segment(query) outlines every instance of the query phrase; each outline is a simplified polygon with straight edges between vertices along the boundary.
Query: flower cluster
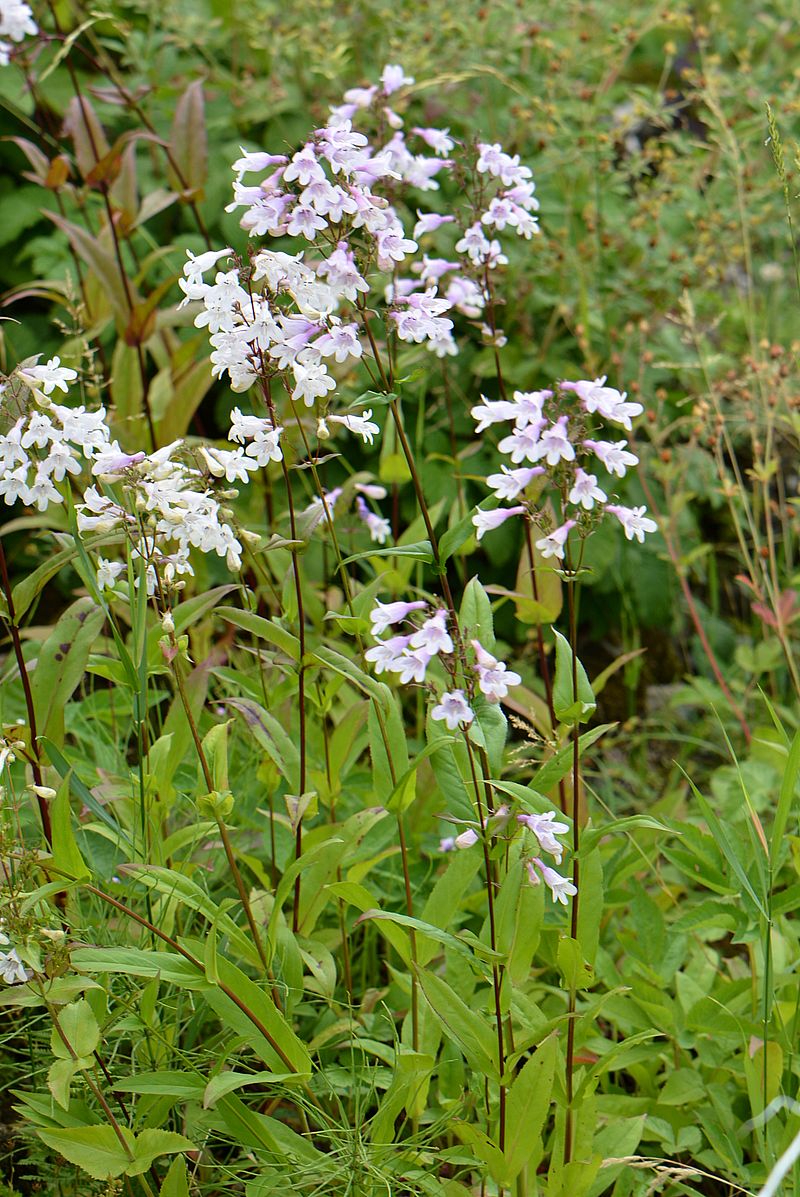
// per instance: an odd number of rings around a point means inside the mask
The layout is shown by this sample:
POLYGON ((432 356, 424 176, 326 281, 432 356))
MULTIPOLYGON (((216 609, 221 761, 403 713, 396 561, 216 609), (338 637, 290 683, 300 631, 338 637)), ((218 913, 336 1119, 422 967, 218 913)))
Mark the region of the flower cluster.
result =
POLYGON ((35 36, 39 31, 30 6, 20 0, 0 0, 0 66, 8 66, 13 49, 12 43, 20 43, 27 36, 35 36))
POLYGON ((488 476, 487 484, 500 500, 525 499, 527 488, 540 476, 554 483, 558 497, 562 523, 553 528, 546 513, 535 510, 531 500, 508 507, 477 511, 473 517, 478 539, 514 516, 523 516, 537 522, 544 534, 535 543, 543 558, 565 559, 568 535, 576 526, 583 535, 607 513, 619 519, 627 538, 643 541, 645 533, 656 531, 656 525, 643 507, 630 508, 608 501, 612 477, 624 478, 628 468, 638 464, 638 457, 628 449, 628 440, 597 439, 595 426, 599 418, 632 431, 632 418, 642 413, 642 404, 628 401, 626 394, 606 385, 605 376, 592 381, 560 382, 555 390, 514 392, 512 399, 489 400, 485 397, 471 410, 478 434, 495 424, 513 425, 511 431, 499 441, 498 450, 509 458, 510 466, 502 463, 499 472, 488 476), (601 487, 597 470, 606 475, 601 487))
MULTIPOLYGON (((240 569, 242 547, 213 487, 217 480, 246 481, 250 471, 279 454, 279 429, 234 410, 231 439, 248 441, 246 452, 242 447, 230 452, 209 446, 192 451, 177 441, 150 454, 125 452, 111 434, 103 407, 95 411, 55 403, 51 397, 56 389, 66 395, 77 374, 54 357, 43 365, 34 358, 19 365, 2 391, 4 412, 10 425, 0 437, 0 495, 9 507, 17 501, 41 510, 64 502, 64 482, 89 472, 93 479, 76 505, 78 530, 82 533, 124 532, 132 547, 132 557, 144 559, 148 593, 156 587, 156 566, 162 562, 166 581, 191 571, 188 554, 192 548, 222 556, 231 570, 240 569), (123 499, 109 489, 121 483, 123 499)), ((111 588, 126 567, 99 557, 97 587, 111 588)))
MULTIPOLYGON (((378 642, 364 654, 379 675, 384 672, 397 674, 402 683, 424 683, 429 663, 439 656, 454 654, 454 643, 449 628, 448 613, 442 608, 432 608, 423 600, 411 602, 398 601, 385 604, 379 601, 370 613, 371 631, 378 642), (406 634, 395 634, 385 639, 378 638, 388 629, 405 622, 416 612, 425 612, 425 617, 406 634)), ((465 663, 468 669, 463 688, 451 688, 444 692, 431 712, 432 719, 446 723, 450 730, 466 727, 474 720, 475 714, 470 704, 469 694, 477 690, 488 702, 497 703, 507 696, 509 688, 520 684, 522 678, 486 650, 477 639, 464 648, 465 663)), ((451 676, 455 676, 455 669, 450 669, 451 676)))
MULTIPOLYGON (((63 482, 67 475, 78 475, 83 471, 85 458, 89 460, 108 449, 110 433, 105 421, 105 409, 89 413, 82 407, 72 408, 53 402, 50 397, 55 389, 68 393, 68 384, 78 376, 74 370, 61 366, 59 357, 55 357, 40 366, 34 359, 17 368, 16 376, 32 393, 35 403, 20 415, 0 438, 0 495, 9 507, 18 500, 43 512, 52 503, 63 503, 63 496, 54 484, 63 482)), ((9 405, 13 415, 18 396, 11 395, 9 405)))
MULTIPOLYGON (((473 171, 477 189, 468 220, 459 222, 455 214, 418 211, 412 237, 408 236, 396 203, 405 188, 427 193, 438 189, 437 175, 453 168, 456 143, 447 130, 416 125, 406 132, 400 111, 413 81, 398 65, 388 64, 378 85, 348 90, 343 101, 293 154, 243 150, 234 164, 233 199, 226 210, 242 210, 240 222, 249 235, 294 238, 303 245, 297 254, 261 250, 248 263, 217 271, 212 284, 203 278, 231 249, 189 255, 180 284, 187 302, 202 302, 194 324, 209 328, 213 374, 228 374, 233 391, 240 392, 278 377, 293 399, 311 407, 320 400, 325 408, 337 385, 331 367, 351 367, 365 355, 363 310, 367 294, 375 305, 374 273, 382 278, 386 325, 399 341, 425 346, 439 356, 456 354, 453 313, 475 320, 487 305, 486 272, 507 261, 492 233, 508 228, 527 238, 539 229, 533 213, 538 207, 530 170, 496 144, 479 143, 473 171), (421 240, 452 224, 456 258, 418 254, 421 240), (374 143, 355 123, 376 130, 374 143)), ((324 409, 317 433, 324 440, 332 423, 338 423, 371 442, 369 416, 329 416, 324 409)))

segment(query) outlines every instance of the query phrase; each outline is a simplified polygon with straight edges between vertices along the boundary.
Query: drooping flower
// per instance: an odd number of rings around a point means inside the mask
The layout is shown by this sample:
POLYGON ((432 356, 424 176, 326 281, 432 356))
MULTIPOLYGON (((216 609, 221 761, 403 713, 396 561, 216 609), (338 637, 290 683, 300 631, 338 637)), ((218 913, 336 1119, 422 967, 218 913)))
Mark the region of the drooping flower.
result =
POLYGON ((567 520, 564 524, 557 528, 551 533, 535 542, 536 547, 540 552, 543 558, 547 559, 553 557, 563 560, 565 556, 565 546, 570 530, 577 525, 575 520, 567 520))
POLYGON ((551 892, 552 900, 568 906, 568 897, 574 896, 577 892, 576 886, 568 879, 563 877, 553 869, 546 865, 539 858, 535 857, 526 864, 529 881, 534 885, 540 884, 539 873, 551 892))
POLYGON ((519 814, 517 818, 518 822, 527 827, 536 837, 541 849, 553 855, 557 864, 561 863, 563 852, 563 845, 556 839, 556 835, 565 835, 569 830, 569 825, 556 821, 557 817, 554 811, 541 814, 519 814))

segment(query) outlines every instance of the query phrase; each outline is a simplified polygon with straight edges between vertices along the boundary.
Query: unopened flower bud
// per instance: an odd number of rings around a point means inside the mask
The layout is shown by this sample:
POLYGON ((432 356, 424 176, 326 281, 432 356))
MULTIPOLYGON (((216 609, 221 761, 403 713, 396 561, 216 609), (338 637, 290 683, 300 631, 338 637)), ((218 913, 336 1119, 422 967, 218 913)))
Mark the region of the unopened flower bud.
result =
POLYGON ((56 796, 56 792, 53 788, 41 785, 31 784, 28 788, 38 797, 48 800, 53 800, 56 796))
POLYGON ((173 634, 175 630, 174 620, 171 613, 167 612, 162 618, 161 622, 161 626, 164 632, 168 634, 173 634))

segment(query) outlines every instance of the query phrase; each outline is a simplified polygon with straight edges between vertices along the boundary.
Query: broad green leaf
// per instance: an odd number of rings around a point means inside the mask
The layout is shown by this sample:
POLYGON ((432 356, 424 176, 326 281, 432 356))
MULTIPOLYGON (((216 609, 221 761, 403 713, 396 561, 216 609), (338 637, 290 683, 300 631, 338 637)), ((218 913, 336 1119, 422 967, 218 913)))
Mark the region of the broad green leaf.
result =
POLYGON ((91 598, 80 598, 63 612, 47 640, 41 647, 32 683, 32 689, 39 733, 59 745, 63 744, 64 708, 83 677, 91 649, 105 619, 103 610, 96 606, 91 598))
POLYGON ((560 722, 572 724, 586 722, 596 711, 596 701, 583 666, 574 656, 573 650, 566 638, 554 628, 553 630, 556 642, 556 668, 553 689, 553 704, 556 717, 560 722))
POLYGON ((82 1057, 90 1057, 97 1047, 100 1040, 100 1032, 98 1024, 89 1002, 85 998, 64 1007, 56 1015, 61 1034, 54 1024, 51 1034, 51 1051, 56 1057, 66 1060, 72 1060, 73 1056, 82 1057))
POLYGON ((459 612, 459 624, 465 636, 479 640, 482 646, 489 652, 493 649, 495 641, 491 603, 487 594, 476 575, 466 584, 459 612))
POLYGON ((724 826, 694 783, 682 768, 709 829, 723 856, 730 864, 743 889, 747 893, 762 916, 768 920, 768 915, 765 907, 753 888, 747 871, 735 843, 724 826))
POLYGON ((294 740, 275 717, 254 701, 244 698, 233 698, 226 700, 226 704, 243 717, 246 726, 253 738, 268 755, 283 776, 292 793, 297 793, 299 786, 299 751, 294 740))
POLYGON ((48 1087, 54 1098, 63 1109, 68 1109, 70 1102, 70 1087, 76 1073, 80 1071, 81 1065, 70 1057, 56 1059, 50 1067, 47 1081, 48 1087))
POLYGON ((524 1168, 537 1145, 553 1098, 553 1083, 558 1054, 557 1037, 552 1033, 541 1044, 515 1077, 508 1093, 506 1111, 506 1135, 504 1155, 504 1172, 501 1183, 510 1187, 524 1168))
POLYGON ((199 1100, 204 1090, 205 1080, 200 1076, 173 1070, 174 1071, 163 1071, 143 1072, 131 1077, 115 1080, 115 1088, 122 1092, 146 1095, 167 1096, 177 1097, 180 1101, 199 1100))
POLYGON ((183 1135, 163 1129, 146 1129, 136 1136, 134 1161, 126 1169, 126 1175, 132 1176, 139 1175, 147 1171, 155 1159, 164 1154, 175 1154, 181 1152, 195 1150, 195 1144, 183 1135))
POLYGON ((113 1127, 96 1125, 62 1129, 38 1130, 39 1136, 45 1144, 97 1180, 106 1180, 123 1175, 134 1158, 135 1136, 125 1127, 119 1127, 119 1132, 127 1147, 126 1151, 113 1127))
POLYGON ((535 546, 534 538, 530 537, 534 563, 533 571, 527 546, 520 556, 514 592, 507 592, 514 605, 516 617, 523 624, 552 626, 561 614, 563 603, 563 584, 558 573, 535 546))
POLYGON ((202 744, 203 751, 213 782, 215 790, 221 793, 228 790, 228 730, 232 719, 218 725, 212 727, 203 739, 202 744))
POLYGON ((256 638, 265 640, 280 649, 295 661, 300 660, 300 643, 297 637, 272 619, 268 619, 251 612, 229 607, 219 607, 215 613, 227 621, 247 631, 256 638))
POLYGON ((426 969, 416 968, 416 973, 422 990, 428 1003, 441 1024, 446 1035, 456 1041, 467 1059, 482 1074, 497 1080, 499 1076, 496 1033, 488 1020, 468 1007, 448 984, 440 977, 426 969))

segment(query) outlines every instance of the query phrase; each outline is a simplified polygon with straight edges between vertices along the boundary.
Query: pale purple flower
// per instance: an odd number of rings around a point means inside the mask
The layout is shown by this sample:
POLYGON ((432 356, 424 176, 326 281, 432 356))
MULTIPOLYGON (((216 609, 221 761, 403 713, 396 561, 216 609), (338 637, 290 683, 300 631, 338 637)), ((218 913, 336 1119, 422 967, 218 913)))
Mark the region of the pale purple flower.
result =
MULTIPOLYGON (((463 691, 455 690, 443 694, 439 704, 431 710, 431 719, 438 721, 444 721, 450 730, 455 730, 460 726, 468 726, 474 719, 474 714, 467 701, 463 691)), ((461 835, 474 835, 474 832, 466 832, 461 835)), ((456 841, 459 847, 467 845, 458 843, 459 837, 456 841)), ((469 842, 475 842, 476 837, 469 842)))
POLYGON ((518 814, 517 821, 527 827, 536 836, 540 849, 553 855, 557 864, 561 863, 563 852, 563 845, 557 840, 555 836, 567 834, 570 825, 556 821, 556 813, 552 811, 542 814, 518 814))
POLYGON ((550 889, 553 901, 568 905, 568 897, 577 894, 577 889, 574 884, 543 863, 539 858, 535 858, 527 862, 527 872, 531 884, 536 885, 540 883, 537 869, 541 872, 541 876, 550 889))
POLYGON ((455 845, 457 849, 465 849, 471 847, 478 841, 479 837, 476 830, 469 828, 455 838, 455 845))
POLYGON ((592 510, 596 502, 604 503, 608 496, 597 484, 597 476, 585 472, 582 468, 578 467, 575 476, 574 483, 568 497, 570 503, 582 505, 587 510, 592 510))
POLYGON ((478 641, 473 639, 471 643, 475 651, 477 660, 476 671, 478 678, 479 690, 492 702, 498 702, 507 696, 509 686, 515 686, 521 684, 521 677, 515 672, 508 669, 505 663, 501 662, 486 650, 478 641))
POLYGON ((384 93, 387 96, 392 94, 403 86, 411 86, 415 81, 414 77, 406 76, 401 65, 394 64, 386 64, 383 69, 380 79, 384 93))
POLYGON ((452 215, 442 215, 435 213, 428 213, 424 214, 417 209, 417 222, 414 227, 413 234, 414 241, 421 236, 436 230, 444 224, 454 222, 456 218, 452 215))
POLYGON ((552 425, 541 433, 538 451, 539 459, 544 458, 550 466, 556 466, 561 460, 570 461, 575 460, 575 449, 568 437, 568 421, 566 416, 562 416, 552 425))
POLYGON ((413 650, 409 647, 399 654, 389 667, 390 671, 399 674, 401 683, 408 684, 413 681, 420 683, 424 681, 427 667, 432 655, 421 649, 413 650))
POLYGON ((367 650, 364 658, 372 663, 376 674, 380 675, 384 672, 392 670, 395 662, 408 644, 410 637, 404 636, 396 636, 379 643, 367 650))
POLYGON ((522 505, 509 508, 500 508, 490 511, 477 510, 471 520, 477 531, 477 539, 480 541, 485 533, 495 529, 503 524, 508 519, 514 516, 525 514, 526 508, 522 505))
POLYGON ((551 534, 536 541, 536 547, 540 552, 543 558, 547 559, 553 557, 563 560, 565 555, 565 546, 570 530, 577 525, 575 520, 567 520, 564 524, 554 530, 551 534))
POLYGON ((453 652, 453 641, 447 629, 447 613, 441 608, 433 614, 411 637, 410 645, 415 650, 422 650, 430 656, 436 655, 441 652, 448 653, 453 652))
POLYGON ((498 445, 499 451, 510 455, 512 463, 518 464, 525 460, 533 462, 538 462, 544 454, 541 447, 541 428, 544 421, 537 423, 530 423, 522 428, 517 428, 508 436, 502 439, 498 445))
POLYGON ((627 440, 615 443, 588 439, 583 441, 583 445, 595 453, 598 458, 607 470, 621 478, 625 475, 627 468, 638 464, 638 457, 626 449, 627 440))
POLYGON ((493 424, 514 420, 516 416, 517 408, 516 404, 506 400, 491 401, 482 395, 480 404, 471 409, 472 418, 477 421, 476 433, 480 433, 493 424))
POLYGON ((427 607, 427 603, 423 601, 405 602, 400 601, 384 604, 376 599, 376 604, 370 613, 371 629, 373 636, 378 636, 391 625, 401 622, 412 612, 416 610, 422 610, 427 607))
POLYGON ((634 537, 643 544, 645 534, 657 531, 657 523, 646 515, 647 508, 643 506, 632 508, 616 505, 608 505, 606 510, 618 519, 624 530, 627 539, 631 541, 634 537))
POLYGON ((486 480, 487 484, 501 500, 512 500, 528 486, 532 479, 545 473, 544 467, 537 467, 511 469, 501 464, 501 473, 488 476, 486 480))

